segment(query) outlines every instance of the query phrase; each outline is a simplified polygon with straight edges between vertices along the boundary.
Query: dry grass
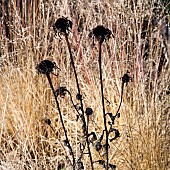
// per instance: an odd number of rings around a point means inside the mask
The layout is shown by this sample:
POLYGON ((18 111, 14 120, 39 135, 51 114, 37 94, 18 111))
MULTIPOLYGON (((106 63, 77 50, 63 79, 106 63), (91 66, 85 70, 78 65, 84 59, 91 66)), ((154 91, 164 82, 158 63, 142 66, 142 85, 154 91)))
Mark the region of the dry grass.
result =
MULTIPOLYGON (((91 29, 100 24, 103 24, 113 31, 114 38, 104 45, 102 54, 103 64, 104 89, 106 98, 110 101, 110 105, 106 106, 106 111, 116 113, 119 104, 121 88, 121 77, 128 69, 134 80, 125 88, 122 107, 121 108, 121 117, 117 119, 114 126, 120 130, 121 137, 112 142, 109 151, 110 162, 116 165, 118 170, 167 170, 170 168, 169 163, 170 159, 169 155, 170 131, 169 125, 170 115, 169 94, 170 70, 167 59, 162 65, 162 48, 163 41, 160 37, 161 32, 161 28, 156 29, 157 34, 150 34, 149 41, 151 47, 147 59, 143 58, 145 51, 142 47, 146 40, 140 37, 144 16, 151 17, 153 7, 143 3, 138 8, 133 11, 129 8, 125 7, 125 4, 107 0, 103 2, 98 1, 86 3, 82 1, 78 1, 77 6, 71 6, 65 1, 58 1, 54 4, 52 0, 46 1, 39 0, 34 3, 30 0, 30 5, 23 5, 22 12, 17 5, 17 1, 11 0, 9 19, 9 34, 5 34, 5 27, 4 20, 8 18, 3 5, 3 19, 0 23, 0 40, 1 44, 0 55, 1 64, 0 71, 0 110, 1 114, 0 123, 0 169, 56 169, 62 163, 66 163, 67 169, 71 169, 65 156, 69 155, 67 149, 63 146, 62 141, 64 137, 54 99, 45 76, 38 75, 35 69, 37 63, 44 59, 49 59, 56 62, 61 69, 57 78, 53 75, 53 80, 56 89, 59 86, 66 86, 71 92, 75 101, 76 91, 75 81, 71 67, 64 39, 54 38, 54 34, 51 26, 56 19, 61 16, 66 16, 73 21, 73 27, 72 32, 69 36, 75 61, 82 92, 85 107, 93 107, 94 113, 90 122, 90 129, 96 132, 100 135, 103 124, 99 78, 98 59, 98 53, 97 49, 88 38, 88 34, 91 29), (50 118, 57 135, 43 122, 44 118, 50 118), (72 8, 76 8, 76 12, 70 11, 72 8), (80 32, 77 31, 79 23, 80 32), (161 71, 158 71, 160 66, 162 66, 161 71), (79 14, 79 19, 75 14, 79 14)), ((61 108, 68 133, 74 151, 77 158, 79 151, 79 146, 78 142, 81 138, 81 125, 80 121, 76 122, 76 114, 67 95, 65 99, 60 99, 61 108)), ((84 161, 85 169, 89 169, 89 160, 87 156, 84 156, 84 161)), ((101 159, 100 155, 93 149, 92 151, 94 160, 101 159)), ((102 169, 102 167, 95 164, 95 169, 102 169)))

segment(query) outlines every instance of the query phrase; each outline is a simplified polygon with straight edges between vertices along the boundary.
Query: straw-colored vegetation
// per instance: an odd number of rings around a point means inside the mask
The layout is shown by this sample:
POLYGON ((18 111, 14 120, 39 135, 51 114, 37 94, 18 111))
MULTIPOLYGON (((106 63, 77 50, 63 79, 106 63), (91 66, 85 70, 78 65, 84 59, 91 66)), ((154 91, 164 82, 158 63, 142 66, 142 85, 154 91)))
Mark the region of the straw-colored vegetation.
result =
MULTIPOLYGON (((73 27, 69 37, 83 97, 84 106, 93 108, 94 113, 90 118, 89 130, 96 131, 100 137, 103 126, 103 117, 101 101, 98 61, 98 49, 88 37, 89 32, 98 25, 103 25, 109 28, 113 33, 114 37, 110 39, 107 43, 103 43, 102 54, 103 77, 104 91, 105 96, 109 102, 106 102, 106 111, 115 114, 119 106, 121 90, 121 78, 128 70, 132 80, 124 90, 123 101, 120 112, 120 118, 116 118, 114 127, 118 129, 121 136, 112 142, 109 149, 109 162, 116 165, 118 170, 168 170, 170 167, 170 154, 169 150, 170 136, 169 118, 170 114, 170 105, 169 101, 170 89, 170 72, 168 56, 168 40, 162 38, 162 25, 154 27, 151 21, 153 15, 156 15, 153 11, 154 3, 148 4, 144 3, 117 2, 113 0, 95 1, 89 0, 88 2, 79 0, 75 1, 59 0, 54 1, 50 0, 24 1, 9 0, 8 9, 4 3, 0 3, 2 12, 0 22, 0 111, 1 115, 0 120, 0 169, 7 170, 32 169, 60 169, 61 164, 65 165, 66 169, 71 169, 70 162, 66 160, 66 156, 70 156, 68 150, 62 142, 65 138, 53 96, 46 77, 37 73, 36 66, 41 60, 46 59, 54 61, 61 70, 55 72, 58 76, 51 76, 55 87, 64 86, 71 92, 74 100, 76 103, 76 85, 65 40, 62 36, 54 36, 52 25, 58 17, 64 16, 73 22, 73 27), (147 17, 149 23, 147 26, 147 37, 141 38, 142 26, 147 17), (49 118, 56 133, 44 122, 44 118, 49 118), (146 55, 145 45, 147 41, 150 47, 146 55)), ((76 117, 75 110, 72 106, 69 96, 67 95, 63 98, 59 98, 60 105, 68 135, 76 158, 79 156, 79 141, 83 139, 81 129, 81 124, 80 120, 76 121, 76 117)), ((102 151, 99 153, 91 146, 94 161, 102 158, 102 151)), ((89 157, 85 154, 83 158, 85 169, 90 169, 89 157)), ((161 8, 157 16, 158 19, 165 17, 164 8, 161 8)), ((93 165, 95 169, 102 169, 102 166, 97 163, 93 165)))

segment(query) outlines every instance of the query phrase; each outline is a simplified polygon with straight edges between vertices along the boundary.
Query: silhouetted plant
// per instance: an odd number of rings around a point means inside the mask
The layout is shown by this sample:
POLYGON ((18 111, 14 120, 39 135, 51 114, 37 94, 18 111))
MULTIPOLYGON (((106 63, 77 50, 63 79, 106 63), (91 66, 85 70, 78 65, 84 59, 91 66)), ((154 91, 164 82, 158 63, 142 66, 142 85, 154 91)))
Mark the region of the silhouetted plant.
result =
POLYGON ((105 26, 100 25, 98 26, 93 29, 92 30, 89 34, 89 37, 92 38, 93 38, 93 43, 94 41, 94 37, 98 42, 99 60, 98 58, 99 65, 100 78, 101 92, 102 98, 103 114, 104 124, 106 136, 106 170, 108 170, 109 159, 108 152, 108 146, 109 146, 108 142, 108 138, 109 134, 107 128, 106 118, 105 109, 105 105, 104 100, 105 100, 103 88, 103 84, 102 71, 101 52, 102 50, 101 46, 102 48, 102 43, 105 41, 110 39, 112 34, 112 33, 109 29, 104 27, 105 26))
MULTIPOLYGON (((44 123, 45 123, 50 127, 54 134, 55 134, 56 138, 58 138, 58 133, 56 133, 54 128, 53 127, 50 119, 46 118, 45 120, 44 118, 44 123)), ((68 156, 66 155, 65 156, 67 161, 68 159, 71 165, 72 163, 72 162, 68 156)), ((58 168, 60 168, 61 163, 60 165, 59 163, 58 168)), ((62 142, 65 144, 65 141, 62 142)))
MULTIPOLYGON (((103 84, 102 71, 102 64, 101 60, 102 44, 104 41, 108 40, 113 36, 111 31, 109 29, 102 26, 98 26, 92 30, 89 34, 90 38, 96 39, 98 41, 99 59, 98 57, 99 65, 99 71, 101 90, 101 96, 103 112, 104 129, 100 137, 98 139, 95 132, 88 133, 89 118, 93 113, 93 109, 88 106, 84 112, 83 102, 83 98, 81 94, 78 78, 75 66, 73 57, 71 51, 70 42, 69 44, 68 36, 71 31, 72 26, 72 22, 66 18, 62 17, 55 22, 53 26, 55 34, 62 35, 64 36, 66 41, 69 52, 71 63, 73 69, 77 87, 78 92, 76 98, 79 102, 78 104, 74 104, 71 93, 67 89, 66 87, 59 87, 55 91, 49 74, 54 74, 53 72, 54 68, 58 68, 55 63, 48 60, 43 60, 36 68, 40 74, 45 74, 48 80, 54 96, 59 113, 62 125, 65 135, 64 145, 68 148, 73 159, 73 164, 72 162, 73 169, 77 168, 78 169, 84 169, 84 166, 82 160, 83 155, 88 154, 90 158, 91 166, 92 170, 94 170, 93 163, 97 162, 102 165, 106 170, 110 169, 114 169, 117 167, 109 163, 109 147, 110 149, 109 141, 111 142, 121 136, 118 130, 112 127, 114 125, 116 117, 119 119, 120 115, 119 111, 121 106, 123 94, 124 84, 128 84, 131 78, 126 72, 122 78, 122 82, 121 99, 117 113, 114 115, 111 113, 105 113, 105 102, 106 98, 104 96, 103 84), (66 95, 68 93, 71 101, 77 113, 77 121, 80 116, 82 123, 82 129, 84 136, 86 140, 86 144, 80 141, 80 155, 77 161, 75 160, 73 151, 68 139, 66 130, 64 124, 58 100, 58 97, 64 98, 66 95), (105 150, 106 160, 100 160, 93 162, 90 147, 90 143, 92 143, 98 153, 102 148, 105 150), (111 122, 108 122, 108 125, 110 125, 110 129, 107 128, 106 115, 110 116, 111 122), (114 132, 114 136, 109 140, 109 135, 114 132), (87 143, 88 153, 84 153, 85 148, 87 143), (104 133, 106 137, 105 142, 103 145, 103 141, 104 133), (87 118, 87 123, 86 121, 85 114, 87 118)), ((54 131, 53 127, 51 125, 51 120, 46 118, 45 123, 49 125, 52 129, 54 131)))
POLYGON ((133 78, 128 75, 128 70, 127 73, 125 73, 121 79, 122 79, 121 92, 120 103, 116 114, 118 114, 122 103, 123 97, 124 87, 125 83, 127 87, 128 84, 132 79, 133 78))
MULTIPOLYGON (((60 118, 60 122, 61 121, 65 136, 66 140, 65 138, 64 142, 69 149, 73 160, 72 167, 73 165, 73 169, 75 169, 75 160, 73 151, 68 139, 67 133, 64 123, 62 116, 62 115, 59 104, 56 93, 56 91, 55 91, 51 80, 50 73, 52 73, 53 70, 55 66, 54 63, 48 60, 45 60, 41 61, 39 65, 37 65, 36 69, 37 69, 39 73, 46 74, 46 76, 50 85, 51 88, 54 96, 55 98, 57 108, 59 113, 60 118)), ((48 118, 45 122, 50 126, 51 126, 51 122, 48 118)))
POLYGON ((72 29, 72 22, 66 18, 64 17, 58 19, 56 19, 58 20, 54 23, 53 28, 56 36, 57 32, 59 36, 62 35, 65 37, 66 42, 69 52, 71 63, 71 64, 73 68, 75 78, 78 92, 76 97, 80 102, 81 109, 80 107, 80 109, 82 113, 80 116, 83 123, 82 128, 84 135, 85 136, 88 150, 88 153, 90 158, 91 166, 92 170, 94 169, 93 166, 93 162, 92 157, 88 140, 88 125, 86 123, 85 114, 84 110, 82 97, 80 88, 77 74, 75 66, 74 61, 71 50, 71 47, 68 39, 68 35, 70 32, 71 27, 72 29))
POLYGON ((37 69, 39 73, 43 74, 47 74, 51 73, 56 66, 56 63, 52 62, 48 60, 44 60, 35 68, 37 69))

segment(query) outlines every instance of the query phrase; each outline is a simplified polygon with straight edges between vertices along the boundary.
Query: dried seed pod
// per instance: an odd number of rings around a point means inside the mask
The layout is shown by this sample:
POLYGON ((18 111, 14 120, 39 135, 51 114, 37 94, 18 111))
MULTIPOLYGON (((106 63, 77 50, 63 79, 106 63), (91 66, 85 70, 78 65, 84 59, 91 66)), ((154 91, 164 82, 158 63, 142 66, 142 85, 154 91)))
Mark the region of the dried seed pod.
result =
POLYGON ((72 22, 66 18, 65 17, 61 17, 60 19, 59 17, 53 25, 53 29, 56 35, 58 32, 59 35, 64 33, 65 34, 69 34, 69 33, 72 28, 72 22))
POLYGON ((110 138, 110 142, 111 142, 119 137, 120 137, 120 132, 116 129, 112 128, 108 131, 110 132, 108 133, 115 132, 115 138, 114 136, 111 140, 110 138))
POLYGON ((99 141, 95 143, 95 147, 96 151, 100 151, 102 148, 101 141, 100 143, 99 141))
POLYGON ((93 113, 93 112, 92 108, 87 107, 85 112, 87 116, 94 114, 93 113))
POLYGON ((56 96, 59 96, 63 98, 65 97, 67 91, 66 87, 59 87, 56 91, 56 96))
POLYGON ((122 78, 122 82, 125 83, 126 83, 126 86, 130 81, 131 79, 132 81, 132 77, 131 77, 126 73, 125 73, 122 78))
POLYGON ((36 68, 37 69, 39 73, 43 74, 47 74, 51 73, 56 66, 56 63, 54 62, 49 61, 51 60, 44 60, 40 62, 41 63, 37 65, 36 68))
POLYGON ((97 41, 102 44, 103 42, 104 41, 109 40, 107 39, 111 39, 110 38, 112 34, 112 33, 109 29, 104 27, 105 26, 100 25, 98 26, 93 29, 92 30, 89 34, 89 37, 94 39, 95 37, 97 41))
POLYGON ((97 138, 96 133, 95 132, 91 132, 88 136, 88 137, 92 136, 89 140, 90 143, 94 143, 95 140, 96 142, 97 138))
POLYGON ((81 94, 77 94, 76 97, 77 100, 82 100, 82 95, 81 94))

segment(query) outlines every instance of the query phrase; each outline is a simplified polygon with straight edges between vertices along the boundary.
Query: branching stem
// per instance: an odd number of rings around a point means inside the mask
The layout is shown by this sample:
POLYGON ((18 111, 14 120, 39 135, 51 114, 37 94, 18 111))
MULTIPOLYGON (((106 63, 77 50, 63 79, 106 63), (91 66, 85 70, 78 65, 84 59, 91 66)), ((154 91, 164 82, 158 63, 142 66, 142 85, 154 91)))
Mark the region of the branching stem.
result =
POLYGON ((59 104, 56 93, 55 92, 51 79, 50 75, 49 74, 48 72, 46 75, 46 76, 48 80, 54 96, 55 98, 56 103, 58 111, 59 111, 59 114, 62 125, 64 132, 66 140, 68 147, 70 150, 71 156, 72 154, 73 164, 73 170, 75 170, 75 159, 73 151, 68 138, 66 129, 64 123, 62 116, 62 115, 59 104))
MULTIPOLYGON (((83 125, 85 128, 84 134, 86 138, 87 148, 88 148, 88 152, 90 159, 91 165, 91 169, 94 170, 92 156, 89 144, 88 137, 88 127, 87 127, 85 118, 84 113, 83 102, 81 96, 80 98, 80 102, 82 114, 82 118, 81 116, 83 123, 83 125)), ((82 96, 81 95, 80 87, 79 85, 78 78, 75 66, 74 61, 72 54, 71 49, 68 38, 68 35, 65 33, 64 35, 68 48, 70 56, 71 64, 73 68, 74 74, 76 81, 77 88, 78 92, 78 95, 82 96)))

